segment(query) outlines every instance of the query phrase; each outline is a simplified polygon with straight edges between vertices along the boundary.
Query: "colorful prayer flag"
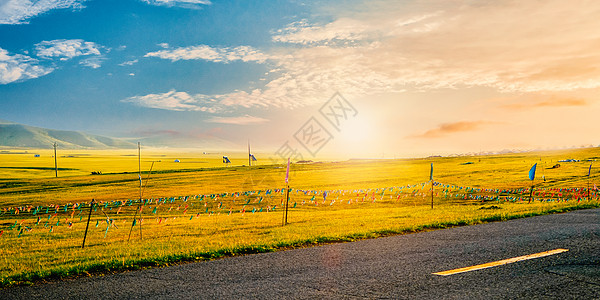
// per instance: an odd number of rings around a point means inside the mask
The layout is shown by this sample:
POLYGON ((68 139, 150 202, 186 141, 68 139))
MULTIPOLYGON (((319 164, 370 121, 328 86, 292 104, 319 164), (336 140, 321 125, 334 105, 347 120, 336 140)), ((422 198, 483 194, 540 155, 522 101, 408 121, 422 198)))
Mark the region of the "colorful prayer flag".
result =
POLYGON ((434 180, 433 179, 433 163, 431 163, 430 174, 430 181, 434 180))
POLYGON ((533 165, 529 172, 529 179, 533 181, 535 177, 535 175, 537 163, 533 165))

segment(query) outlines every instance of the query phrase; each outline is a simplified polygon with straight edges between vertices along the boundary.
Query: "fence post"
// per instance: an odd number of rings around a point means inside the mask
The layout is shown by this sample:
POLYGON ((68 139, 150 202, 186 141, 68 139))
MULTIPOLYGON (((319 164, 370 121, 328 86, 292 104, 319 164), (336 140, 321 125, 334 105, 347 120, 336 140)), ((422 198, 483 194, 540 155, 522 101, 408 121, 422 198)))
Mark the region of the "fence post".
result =
POLYGON ((93 198, 90 204, 90 209, 87 222, 86 229, 84 235, 84 237, 82 245, 82 250, 85 246, 85 241, 86 239, 89 226, 90 219, 94 204, 95 204, 95 200, 93 198))

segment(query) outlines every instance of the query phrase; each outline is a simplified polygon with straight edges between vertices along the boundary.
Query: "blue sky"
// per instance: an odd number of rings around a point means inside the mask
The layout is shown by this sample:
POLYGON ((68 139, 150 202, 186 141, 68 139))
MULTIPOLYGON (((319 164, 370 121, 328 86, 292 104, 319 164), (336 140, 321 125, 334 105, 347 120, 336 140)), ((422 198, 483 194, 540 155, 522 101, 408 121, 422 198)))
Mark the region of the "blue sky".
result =
MULTIPOLYGON (((0 28, 1 48, 28 68, 21 76, 12 79, 5 75, 0 90, 4 104, 1 117, 9 120, 37 126, 121 136, 149 135, 154 131, 176 132, 194 126, 200 134, 218 127, 213 123, 205 123, 201 120, 246 116, 247 112, 229 111, 217 114, 195 111, 148 108, 123 101, 131 97, 167 93, 174 91, 192 94, 223 94, 232 91, 265 86, 259 79, 269 70, 268 66, 251 62, 196 59, 175 61, 145 56, 150 53, 188 47, 205 47, 208 52, 213 48, 229 52, 241 47, 252 49, 271 47, 271 32, 292 22, 307 11, 306 7, 292 1, 232 1, 225 3, 211 3, 207 1, 172 1, 168 3, 138 1, 48 1, 39 14, 5 17, 0 28)), ((254 117, 260 122, 264 118, 254 117)))
POLYGON ((178 146, 198 145, 202 148, 242 148, 249 139, 263 151, 275 151, 287 141, 303 151, 312 152, 293 136, 313 117, 329 132, 332 140, 319 150, 344 156, 392 157, 520 149, 551 148, 597 144, 595 119, 600 110, 597 93, 600 86, 600 56, 597 52, 600 5, 594 3, 554 1, 308 1, 92 0, 0 0, 0 119, 53 129, 76 130, 116 137, 168 139, 178 146), (338 91, 357 111, 336 128, 318 110, 338 91))

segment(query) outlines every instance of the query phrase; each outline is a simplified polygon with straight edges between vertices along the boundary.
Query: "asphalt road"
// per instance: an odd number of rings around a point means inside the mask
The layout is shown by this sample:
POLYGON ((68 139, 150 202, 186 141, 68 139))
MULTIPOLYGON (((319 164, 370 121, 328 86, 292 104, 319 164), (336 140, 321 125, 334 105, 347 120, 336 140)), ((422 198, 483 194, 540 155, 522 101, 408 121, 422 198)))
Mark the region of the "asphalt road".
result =
POLYGON ((317 298, 352 299, 359 298, 429 299, 600 299, 600 209, 595 209, 502 222, 340 244, 247 256, 97 277, 79 279, 33 286, 0 290, 0 299, 132 299, 231 299, 250 298, 273 299, 313 299, 317 298), (475 271, 446 276, 433 275, 432 273, 552 250, 558 248, 568 249, 568 252, 475 271))

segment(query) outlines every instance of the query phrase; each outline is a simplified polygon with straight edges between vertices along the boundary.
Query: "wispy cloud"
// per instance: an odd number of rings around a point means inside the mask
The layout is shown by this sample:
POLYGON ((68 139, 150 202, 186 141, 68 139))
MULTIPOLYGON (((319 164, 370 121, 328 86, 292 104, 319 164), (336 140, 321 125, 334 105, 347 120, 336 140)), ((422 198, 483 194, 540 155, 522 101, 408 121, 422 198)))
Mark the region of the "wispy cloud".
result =
POLYGON ((181 136, 183 132, 176 130, 163 129, 159 130, 145 129, 143 130, 132 132, 137 136, 147 137, 164 135, 169 136, 181 136))
POLYGON ((191 95, 185 92, 178 92, 174 90, 160 94, 150 94, 142 96, 134 96, 121 101, 135 104, 144 107, 167 110, 178 111, 199 111, 213 113, 217 111, 217 106, 214 105, 215 101, 204 95, 191 95))
POLYGON ((95 57, 90 57, 82 60, 78 63, 81 65, 95 69, 100 68, 102 64, 106 59, 105 57, 99 56, 93 56, 95 57))
POLYGON ((199 45, 197 46, 193 46, 167 50, 163 50, 147 53, 144 57, 156 57, 173 61, 186 60, 204 60, 216 62, 222 62, 226 63, 234 61, 255 62, 263 63, 268 57, 259 51, 249 46, 242 46, 231 48, 226 47, 222 48, 218 48, 205 45, 199 45))
POLYGON ((36 16, 47 12, 54 9, 66 9, 70 8, 76 10, 85 7, 81 4, 87 0, 45 0, 41 1, 37 0, 5 0, 0 2, 0 24, 24 24, 28 23, 30 19, 36 16))
POLYGON ((584 106, 589 105, 587 101, 583 99, 571 98, 549 98, 549 99, 532 102, 528 102, 522 101, 519 103, 514 103, 502 105, 503 108, 514 110, 530 109, 534 108, 549 107, 571 107, 584 106))
POLYGON ((166 6, 170 7, 177 6, 187 8, 199 8, 204 5, 210 5, 212 1, 206 0, 142 0, 142 1, 152 5, 166 6))
POLYGON ((438 138, 446 136, 455 133, 473 131, 478 130, 485 125, 494 124, 494 122, 486 121, 459 121, 461 122, 448 123, 442 124, 435 128, 427 131, 421 134, 414 135, 410 137, 417 138, 438 138))
POLYGON ((213 117, 206 120, 205 121, 205 122, 214 123, 231 124, 236 125, 242 125, 259 124, 269 122, 269 120, 263 118, 251 116, 247 114, 246 115, 237 117, 213 117))
POLYGON ((0 48, 0 84, 5 84, 36 78, 47 74, 53 71, 53 68, 43 66, 39 65, 37 60, 25 55, 18 54, 10 55, 7 50, 0 48))
POLYGON ((119 64, 119 66, 130 66, 135 64, 138 63, 138 59, 135 59, 130 61, 126 61, 124 62, 119 64))
POLYGON ((43 41, 35 45, 35 49, 38 56, 42 58, 58 58, 61 60, 68 60, 78 56, 101 55, 101 50, 103 47, 93 42, 88 42, 81 39, 73 39, 69 40, 63 39, 58 39, 60 40, 43 41))
POLYGON ((139 129, 130 133, 132 135, 136 137, 137 139, 142 138, 142 143, 147 143, 158 146, 177 147, 201 147, 204 149, 210 148, 215 149, 219 149, 236 147, 240 147, 227 141, 222 138, 224 132, 221 127, 217 127, 213 128, 190 128, 187 130, 161 129, 151 128, 139 129))
POLYGON ((365 38, 369 27, 368 25, 358 20, 354 20, 345 18, 341 18, 325 25, 319 26, 315 24, 309 24, 307 20, 303 20, 291 23, 285 28, 277 30, 271 39, 277 42, 308 44, 320 42, 346 41, 353 41, 365 38))

